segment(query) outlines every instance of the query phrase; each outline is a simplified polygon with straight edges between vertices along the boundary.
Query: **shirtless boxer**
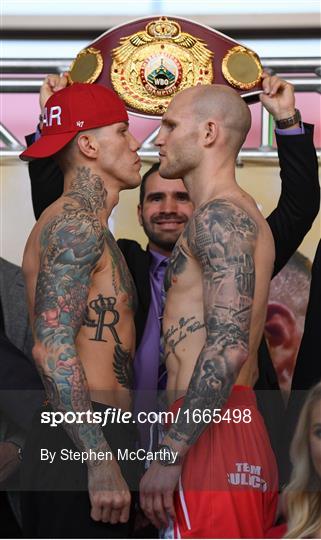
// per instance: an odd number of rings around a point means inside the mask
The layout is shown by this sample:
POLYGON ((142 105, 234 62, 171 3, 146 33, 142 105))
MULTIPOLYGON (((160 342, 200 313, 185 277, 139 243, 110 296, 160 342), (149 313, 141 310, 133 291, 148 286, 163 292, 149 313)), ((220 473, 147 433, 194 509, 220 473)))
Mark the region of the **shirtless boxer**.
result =
POLYGON ((166 178, 182 177, 196 209, 173 252, 165 279, 167 295, 163 324, 168 374, 168 393, 171 410, 176 413, 180 409, 179 417, 169 428, 161 444, 178 453, 177 458, 155 460, 141 481, 141 504, 147 516, 159 527, 167 522, 168 513, 174 521, 174 536, 183 538, 262 537, 273 522, 276 502, 277 469, 263 421, 257 410, 252 389, 257 377, 257 350, 262 336, 274 259, 274 245, 271 231, 253 199, 237 185, 235 178, 235 160, 250 128, 251 118, 248 107, 235 91, 229 88, 214 85, 187 89, 174 98, 163 117, 161 129, 156 141, 160 155, 160 174, 166 178), (237 423, 223 421, 207 424, 201 412, 222 409, 221 414, 229 410, 230 417, 236 407, 241 413, 242 422, 237 423), (173 493, 178 483, 179 489, 173 503, 173 493), (193 417, 194 410, 200 410, 201 416, 193 417))
MULTIPOLYGON (((41 138, 22 154, 22 158, 39 158, 57 154, 57 160, 64 173, 64 191, 61 197, 44 211, 32 231, 25 248, 23 268, 27 286, 30 316, 33 326, 35 342, 33 356, 43 379, 49 401, 53 411, 68 412, 102 410, 109 406, 128 411, 131 407, 131 360, 135 347, 134 311, 135 307, 135 288, 125 262, 108 227, 108 219, 113 208, 118 202, 120 190, 138 187, 140 180, 140 160, 137 154, 139 145, 128 129, 128 115, 122 102, 114 92, 98 85, 74 84, 53 95, 46 104, 46 119, 41 138)), ((114 456, 112 459, 90 459, 79 473, 80 477, 88 478, 88 492, 42 494, 32 493, 35 518, 32 526, 27 515, 27 535, 38 537, 127 537, 131 497, 128 485, 114 456)), ((118 440, 117 432, 106 439, 99 424, 64 423, 64 429, 41 426, 39 421, 30 437, 30 448, 25 450, 36 460, 34 474, 46 479, 50 465, 43 470, 32 444, 36 436, 40 446, 48 447, 58 435, 65 437, 64 444, 75 450, 109 453, 118 440)), ((55 472, 58 489, 64 491, 73 470, 71 462, 55 472)), ((130 426, 127 435, 134 440, 130 426)), ((35 481, 35 490, 40 489, 35 481)))

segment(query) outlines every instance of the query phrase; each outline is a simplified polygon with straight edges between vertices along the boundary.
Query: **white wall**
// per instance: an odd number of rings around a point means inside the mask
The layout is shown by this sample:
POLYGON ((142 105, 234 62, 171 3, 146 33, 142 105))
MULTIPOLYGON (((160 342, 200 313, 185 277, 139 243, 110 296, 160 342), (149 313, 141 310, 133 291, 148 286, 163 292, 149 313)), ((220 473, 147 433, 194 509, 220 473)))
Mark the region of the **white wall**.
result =
POLYGON ((28 173, 27 164, 20 162, 18 158, 1 158, 0 167, 0 211, 1 215, 0 222, 0 256, 16 264, 21 265, 24 247, 30 232, 35 222, 32 206, 30 183, 28 173))

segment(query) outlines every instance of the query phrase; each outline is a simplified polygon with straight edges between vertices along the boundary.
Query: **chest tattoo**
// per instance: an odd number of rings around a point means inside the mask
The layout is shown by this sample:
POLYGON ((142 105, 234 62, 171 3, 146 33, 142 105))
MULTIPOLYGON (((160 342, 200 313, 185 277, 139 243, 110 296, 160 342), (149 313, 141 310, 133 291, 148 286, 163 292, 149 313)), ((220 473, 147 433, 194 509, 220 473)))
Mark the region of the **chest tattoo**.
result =
POLYGON ((175 246, 171 256, 169 262, 165 275, 164 284, 165 291, 167 292, 176 279, 176 276, 182 274, 186 267, 187 262, 187 258, 179 246, 175 246))
POLYGON ((96 313, 97 317, 96 319, 90 319, 88 306, 87 305, 83 323, 82 325, 96 329, 95 336, 91 338, 89 338, 90 340, 107 342, 107 340, 103 338, 103 334, 104 328, 108 328, 115 342, 119 344, 121 343, 117 331, 115 327, 119 321, 119 314, 115 307, 116 301, 116 297, 105 297, 101 294, 98 294, 98 297, 90 301, 89 304, 90 308, 96 313), (111 320, 107 321, 105 320, 107 314, 111 314, 111 320))

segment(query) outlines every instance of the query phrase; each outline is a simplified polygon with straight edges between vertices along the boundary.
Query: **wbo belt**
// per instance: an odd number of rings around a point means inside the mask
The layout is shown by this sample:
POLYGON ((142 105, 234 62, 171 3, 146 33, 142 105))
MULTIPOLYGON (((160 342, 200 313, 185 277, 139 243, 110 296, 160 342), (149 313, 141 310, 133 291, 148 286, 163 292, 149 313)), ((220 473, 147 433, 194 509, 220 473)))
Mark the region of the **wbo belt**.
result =
POLYGON ((129 111, 144 116, 160 117, 166 110, 172 98, 183 89, 200 84, 221 84, 233 87, 246 101, 256 101, 262 90, 261 82, 262 66, 257 54, 229 37, 213 29, 182 18, 163 16, 157 19, 150 17, 135 20, 105 32, 79 53, 70 68, 69 82, 99 83, 115 90, 126 104, 129 111))

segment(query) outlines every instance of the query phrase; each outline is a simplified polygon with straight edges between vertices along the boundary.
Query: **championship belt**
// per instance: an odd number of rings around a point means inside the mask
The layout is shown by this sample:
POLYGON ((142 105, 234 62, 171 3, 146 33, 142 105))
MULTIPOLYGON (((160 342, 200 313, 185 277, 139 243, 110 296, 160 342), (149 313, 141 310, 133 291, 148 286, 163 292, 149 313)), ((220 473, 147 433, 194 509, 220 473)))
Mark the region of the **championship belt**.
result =
POLYGON ((126 104, 129 111, 143 116, 160 117, 166 110, 172 98, 182 90, 200 84, 224 84, 232 87, 247 101, 256 101, 262 89, 261 84, 262 66, 256 53, 217 31, 186 19, 163 16, 157 19, 150 17, 136 20, 106 32, 78 54, 70 68, 70 83, 75 82, 99 83, 114 89, 126 104))

